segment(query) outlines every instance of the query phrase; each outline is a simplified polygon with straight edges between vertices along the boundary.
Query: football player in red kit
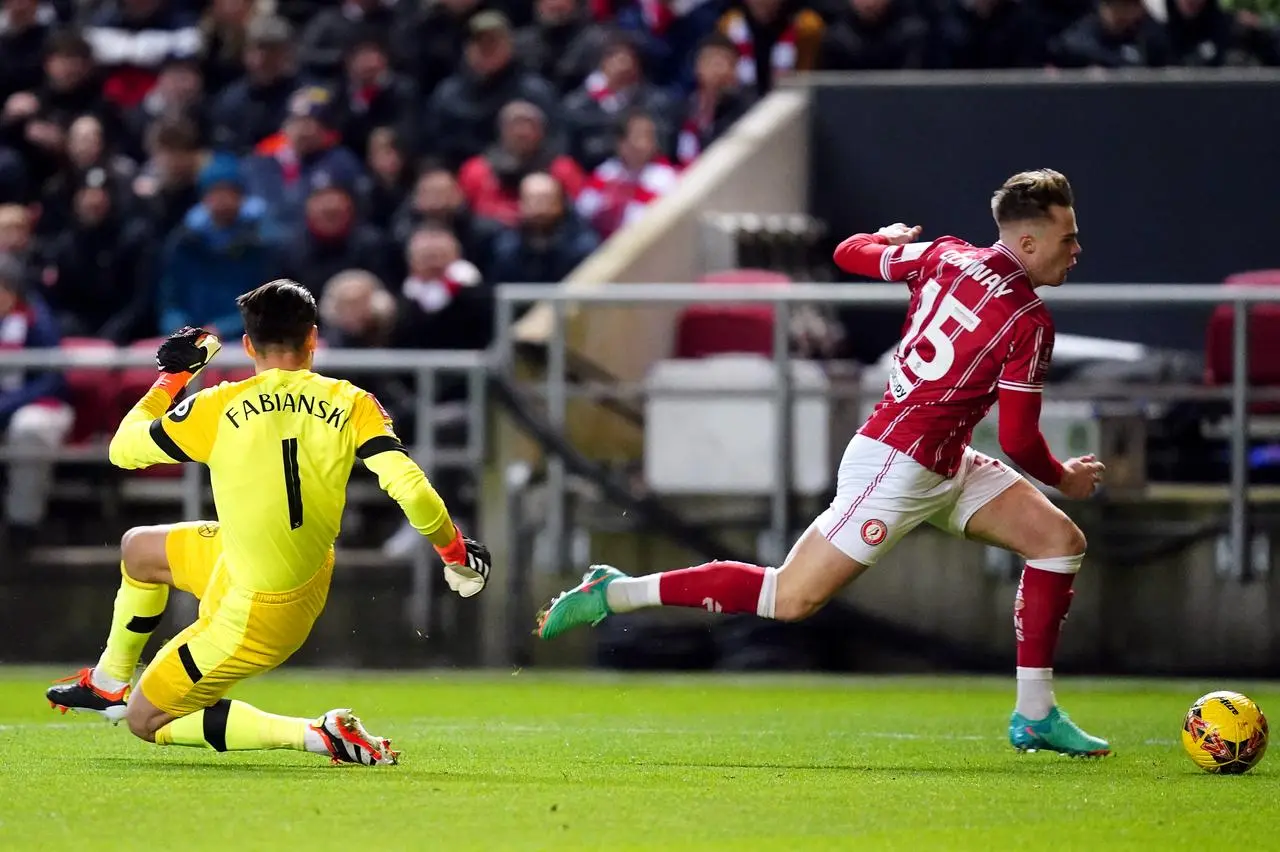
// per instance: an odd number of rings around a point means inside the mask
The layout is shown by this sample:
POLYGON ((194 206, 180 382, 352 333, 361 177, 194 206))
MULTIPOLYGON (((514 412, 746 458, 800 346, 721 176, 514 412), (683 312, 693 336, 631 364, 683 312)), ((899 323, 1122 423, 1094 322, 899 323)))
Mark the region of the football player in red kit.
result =
POLYGON ((1046 169, 1012 175, 994 194, 991 206, 1000 233, 996 244, 979 248, 953 236, 918 242, 922 228, 896 224, 846 239, 835 251, 835 262, 848 273, 904 282, 910 290, 910 310, 882 400, 849 444, 839 465, 836 498, 802 536, 779 568, 724 561, 633 578, 610 566, 593 566, 580 585, 558 596, 538 616, 538 635, 547 640, 578 624, 594 624, 611 614, 655 606, 682 606, 792 621, 807 618, 922 522, 959 536, 1000 546, 1027 559, 1013 607, 1017 650, 1017 702, 1009 728, 1010 743, 1019 750, 1051 750, 1073 755, 1103 755, 1111 751, 1107 742, 1084 732, 1055 704, 1051 671, 1059 632, 1086 549, 1085 535, 1065 514, 1017 472, 969 447, 973 427, 999 402, 999 440, 1004 451, 1026 473, 1072 499, 1090 498, 1100 481, 1104 466, 1091 455, 1059 462, 1050 451, 1039 428, 1042 391, 1054 343, 1053 320, 1035 291, 1063 284, 1080 253, 1071 186, 1063 174, 1046 169))

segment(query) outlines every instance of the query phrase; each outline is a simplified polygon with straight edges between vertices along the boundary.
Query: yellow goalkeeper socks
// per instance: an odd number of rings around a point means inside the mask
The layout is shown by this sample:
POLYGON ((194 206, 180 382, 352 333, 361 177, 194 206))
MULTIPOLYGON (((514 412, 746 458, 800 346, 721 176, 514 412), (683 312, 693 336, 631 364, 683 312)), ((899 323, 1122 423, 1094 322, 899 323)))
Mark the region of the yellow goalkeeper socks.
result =
POLYGON ((169 586, 140 582, 128 576, 122 562, 121 567, 122 582, 115 599, 111 628, 106 647, 100 658, 95 673, 123 684, 130 682, 140 656, 148 640, 159 624, 167 602, 169 586))
POLYGON ((280 716, 267 713, 241 701, 222 699, 212 706, 175 720, 161 728, 155 733, 155 742, 160 745, 173 745, 208 748, 221 752, 228 751, 280 749, 307 750, 306 735, 311 722, 305 719, 280 716))

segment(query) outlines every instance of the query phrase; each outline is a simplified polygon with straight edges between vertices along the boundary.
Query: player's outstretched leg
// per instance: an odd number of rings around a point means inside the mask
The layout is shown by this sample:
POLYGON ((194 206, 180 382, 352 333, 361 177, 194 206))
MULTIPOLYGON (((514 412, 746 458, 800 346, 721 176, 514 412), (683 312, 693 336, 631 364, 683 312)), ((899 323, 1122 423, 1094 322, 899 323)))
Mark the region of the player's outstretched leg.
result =
POLYGON ((608 565, 592 566, 579 585, 555 597, 537 616, 537 635, 545 640, 553 638, 578 625, 595 625, 610 615, 656 606, 670 606, 701 609, 719 613, 752 613, 765 618, 794 621, 808 617, 867 567, 841 552, 813 526, 801 537, 781 569, 731 561, 715 561, 692 567, 633 578, 608 565))
POLYGON ((335 709, 314 720, 270 714, 242 701, 221 699, 205 709, 176 718, 154 708, 142 695, 137 695, 128 717, 131 730, 142 739, 152 740, 159 745, 171 745, 210 749, 221 752, 233 751, 287 749, 309 752, 330 758, 333 763, 354 763, 364 765, 395 765, 400 753, 392 749, 390 740, 371 735, 350 709, 335 709))
POLYGON ((69 710, 97 712, 114 724, 124 718, 132 678, 140 656, 148 640, 159 624, 167 603, 169 588, 169 573, 164 547, 166 528, 139 528, 127 533, 122 542, 121 584, 114 601, 112 622, 106 646, 96 666, 86 668, 49 688, 45 694, 51 705, 65 713, 69 710))
POLYGON ((1057 704, 1053 689, 1053 662, 1062 625, 1073 597, 1072 585, 1085 557, 1086 541, 1080 529, 1039 491, 1022 479, 976 512, 965 529, 968 536, 1002 546, 1027 558, 1014 602, 1014 622, 1017 651, 1017 702, 1009 724, 1010 743, 1020 751, 1052 751, 1073 756, 1102 756, 1111 753, 1108 741, 1084 732, 1057 704))
POLYGON ((595 625, 611 614, 656 606, 674 606, 706 609, 710 611, 729 613, 753 613, 772 618, 777 569, 730 561, 717 561, 689 568, 632 578, 612 566, 602 565, 592 566, 579 585, 557 596, 538 615, 538 636, 548 640, 577 625, 595 625))

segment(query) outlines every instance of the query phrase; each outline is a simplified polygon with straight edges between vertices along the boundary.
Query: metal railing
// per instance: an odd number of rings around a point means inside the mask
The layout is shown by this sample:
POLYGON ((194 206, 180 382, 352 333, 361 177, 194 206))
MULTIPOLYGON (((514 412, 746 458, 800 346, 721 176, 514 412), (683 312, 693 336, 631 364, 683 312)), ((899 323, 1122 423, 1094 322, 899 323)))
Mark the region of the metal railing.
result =
MULTIPOLYGON (((484 461, 487 389, 490 355, 483 351, 448 351, 322 348, 316 352, 315 369, 346 374, 377 373, 413 374, 416 389, 415 428, 411 443, 412 455, 429 477, 443 468, 470 468, 478 472, 484 461), (439 450, 434 409, 440 375, 465 375, 468 383, 465 420, 467 424, 466 447, 459 456, 446 456, 439 450)), ((67 369, 115 371, 132 368, 155 368, 155 355, 143 349, 86 347, 62 349, 29 349, 0 351, 0 372, 16 369, 67 369)), ((426 548, 416 548, 412 563, 412 596, 406 607, 417 629, 425 631, 432 568, 426 548)), ((183 516, 195 520, 204 514, 205 475, 203 465, 185 464, 182 479, 183 516)), ((41 455, 51 461, 108 462, 106 445, 83 448, 62 448, 41 455)), ((252 367, 251 359, 238 347, 227 346, 215 361, 217 370, 252 367)), ((8 463, 15 459, 15 453, 2 453, 0 463, 8 463)), ((33 453, 23 451, 23 458, 31 458, 33 453)))
MULTIPOLYGON (((545 391, 548 421, 554 428, 563 428, 568 398, 566 326, 569 306, 616 305, 767 304, 774 308, 773 359, 776 378, 774 387, 777 482, 770 497, 770 515, 776 560, 784 558, 793 531, 788 529, 793 471, 792 406, 795 396, 790 368, 789 330, 793 307, 808 304, 878 307, 907 305, 910 295, 905 287, 895 284, 715 285, 658 283, 650 284, 616 284, 587 289, 530 284, 507 284, 497 290, 495 364, 498 370, 511 370, 514 349, 513 320, 520 306, 547 301, 552 307, 552 325, 548 347, 545 391)), ((1121 284, 1075 284, 1043 292, 1046 303, 1057 310, 1099 306, 1118 307, 1233 306, 1233 376, 1230 395, 1232 423, 1230 438, 1230 560, 1240 576, 1248 576, 1249 508, 1248 481, 1249 356, 1248 307, 1260 304, 1280 304, 1280 287, 1258 286, 1121 284)), ((546 468, 549 498, 546 530, 552 555, 564 552, 566 482, 563 462, 553 457, 546 468)))

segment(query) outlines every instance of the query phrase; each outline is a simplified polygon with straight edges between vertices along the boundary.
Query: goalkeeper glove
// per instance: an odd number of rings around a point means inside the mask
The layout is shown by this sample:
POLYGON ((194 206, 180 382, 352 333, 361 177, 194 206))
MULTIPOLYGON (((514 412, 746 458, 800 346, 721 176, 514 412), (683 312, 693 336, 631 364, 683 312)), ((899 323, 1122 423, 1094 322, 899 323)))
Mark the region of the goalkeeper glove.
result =
POLYGON ((465 537, 455 528, 455 538, 448 546, 434 548, 444 561, 444 577, 450 588, 464 598, 468 598, 477 594, 483 589, 489 576, 491 561, 491 556, 487 547, 472 539, 465 537))
POLYGON ((215 335, 198 328, 185 327, 168 336, 159 347, 156 358, 157 365, 162 374, 156 384, 174 397, 207 365, 220 350, 221 344, 215 335))

